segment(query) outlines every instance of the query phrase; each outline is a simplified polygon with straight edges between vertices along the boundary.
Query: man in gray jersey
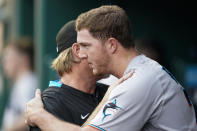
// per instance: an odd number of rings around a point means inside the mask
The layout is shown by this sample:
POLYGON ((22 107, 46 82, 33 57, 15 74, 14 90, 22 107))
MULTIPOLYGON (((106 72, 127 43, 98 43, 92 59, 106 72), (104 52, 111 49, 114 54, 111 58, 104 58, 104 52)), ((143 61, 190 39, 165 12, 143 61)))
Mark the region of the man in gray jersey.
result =
POLYGON ((132 77, 124 81, 124 82, 113 88, 106 100, 103 104, 98 112, 93 119, 89 122, 88 126, 81 127, 57 120, 55 117, 45 111, 42 107, 43 106, 40 100, 39 92, 36 93, 36 97, 31 102, 27 104, 26 114, 27 120, 31 125, 36 124, 40 126, 40 128, 46 131, 55 130, 61 131, 65 130, 84 131, 121 131, 119 130, 128 131, 196 131, 196 121, 194 109, 192 104, 188 98, 182 87, 172 75, 163 67, 156 62, 143 55, 141 55, 135 50, 131 32, 129 20, 124 10, 117 6, 103 6, 91 10, 82 14, 77 18, 76 25, 77 33, 78 31, 77 41, 80 45, 80 57, 86 59, 92 68, 95 75, 107 74, 111 74, 119 78, 126 75, 130 71, 134 70, 135 72, 132 77))

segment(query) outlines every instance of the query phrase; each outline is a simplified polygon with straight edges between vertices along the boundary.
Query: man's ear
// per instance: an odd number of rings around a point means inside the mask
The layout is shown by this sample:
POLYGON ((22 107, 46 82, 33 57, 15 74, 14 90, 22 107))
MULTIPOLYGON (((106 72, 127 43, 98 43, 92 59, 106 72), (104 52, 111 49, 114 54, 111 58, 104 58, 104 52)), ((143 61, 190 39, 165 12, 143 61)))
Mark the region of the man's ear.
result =
POLYGON ((116 40, 116 39, 112 37, 108 39, 105 44, 106 44, 106 48, 111 52, 109 53, 113 53, 111 54, 115 53, 118 47, 118 40, 116 40))
POLYGON ((78 43, 74 43, 72 46, 72 49, 73 55, 79 58, 79 55, 80 47, 78 43))

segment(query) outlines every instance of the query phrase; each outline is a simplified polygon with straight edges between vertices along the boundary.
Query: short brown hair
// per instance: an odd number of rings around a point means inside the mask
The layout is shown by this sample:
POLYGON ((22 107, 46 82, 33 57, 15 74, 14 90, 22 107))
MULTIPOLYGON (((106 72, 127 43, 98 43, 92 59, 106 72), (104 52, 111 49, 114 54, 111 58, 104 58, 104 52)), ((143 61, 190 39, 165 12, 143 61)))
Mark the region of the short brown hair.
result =
POLYGON ((66 72, 67 73, 71 72, 72 68, 72 63, 74 62, 74 58, 72 54, 72 49, 71 47, 61 52, 56 59, 52 62, 52 66, 51 67, 56 70, 56 71, 60 76, 64 76, 62 75, 66 72))
POLYGON ((103 41, 107 40, 108 38, 113 37, 117 39, 122 45, 123 47, 127 48, 134 47, 134 45, 131 31, 130 22, 128 17, 123 9, 115 5, 105 5, 107 6, 102 6, 98 8, 93 9, 78 16, 77 20, 76 21, 76 30, 79 31, 82 29, 88 29, 92 36, 103 41))

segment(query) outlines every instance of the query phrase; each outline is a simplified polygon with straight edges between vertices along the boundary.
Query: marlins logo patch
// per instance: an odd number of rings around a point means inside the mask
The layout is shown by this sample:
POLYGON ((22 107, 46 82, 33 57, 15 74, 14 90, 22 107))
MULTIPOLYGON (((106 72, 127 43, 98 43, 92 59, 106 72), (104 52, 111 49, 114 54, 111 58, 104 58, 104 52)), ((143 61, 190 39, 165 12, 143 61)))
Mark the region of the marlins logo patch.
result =
POLYGON ((103 116, 102 121, 108 116, 112 115, 115 111, 121 109, 122 111, 122 108, 116 105, 116 99, 114 99, 114 101, 110 103, 108 103, 104 106, 103 111, 103 116))

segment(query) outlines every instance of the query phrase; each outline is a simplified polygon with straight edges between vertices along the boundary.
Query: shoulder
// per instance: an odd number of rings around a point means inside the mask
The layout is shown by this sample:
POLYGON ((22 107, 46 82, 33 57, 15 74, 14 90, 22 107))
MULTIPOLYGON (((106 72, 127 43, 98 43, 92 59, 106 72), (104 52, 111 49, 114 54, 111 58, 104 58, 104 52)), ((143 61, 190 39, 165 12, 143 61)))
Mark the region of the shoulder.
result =
POLYGON ((44 90, 44 92, 42 94, 42 99, 44 106, 45 109, 51 113, 57 116, 60 116, 64 114, 64 111, 68 111, 67 112, 70 110, 69 107, 69 102, 67 98, 68 96, 69 98, 69 92, 68 92, 61 88, 55 86, 51 86, 44 90))
POLYGON ((127 80, 129 81, 125 81, 125 83, 135 85, 142 86, 146 86, 146 87, 156 82, 157 83, 159 79, 159 77, 162 73, 162 66, 155 61, 147 57, 143 56, 140 56, 138 62, 133 66, 132 66, 130 70, 134 70, 135 71, 132 77, 127 80))
POLYGON ((71 91, 68 87, 67 89, 67 86, 62 87, 54 86, 49 86, 48 88, 44 90, 42 94, 42 98, 44 101, 51 100, 59 100, 57 101, 61 100, 65 100, 66 102, 66 98, 71 96, 71 92, 70 94, 71 91))
POLYGON ((138 64, 138 65, 132 67, 135 71, 133 75, 129 78, 116 87, 112 92, 113 95, 110 97, 120 96, 122 93, 125 98, 126 99, 130 98, 132 99, 136 99, 138 98, 140 100, 147 97, 148 100, 150 96, 152 100, 153 99, 159 94, 162 92, 162 88, 158 88, 161 86, 160 81, 158 76, 161 74, 162 68, 161 66, 153 61, 153 62, 150 60, 143 62, 138 64), (126 98, 127 97, 129 98, 126 98))
POLYGON ((55 105, 53 104, 58 105, 58 103, 57 103, 59 100, 59 96, 58 95, 60 91, 61 93, 60 88, 54 87, 49 87, 43 91, 42 96, 42 100, 44 104, 45 107, 48 107, 50 105, 55 105))
POLYGON ((59 82, 59 80, 54 80, 56 81, 50 81, 49 83, 49 87, 44 90, 42 94, 42 97, 46 97, 50 96, 51 97, 56 97, 56 95, 61 95, 59 96, 64 95, 69 93, 66 91, 70 89, 66 87, 68 86, 66 85, 65 85, 59 82), (63 87, 65 88, 62 88, 63 87))
POLYGON ((50 81, 49 83, 49 87, 44 90, 42 94, 42 98, 43 102, 44 103, 46 107, 50 105, 58 105, 59 102, 57 101, 61 101, 59 100, 63 99, 64 95, 66 92, 67 91, 61 91, 64 90, 60 87, 62 87, 62 84, 57 80, 55 81, 50 81))

